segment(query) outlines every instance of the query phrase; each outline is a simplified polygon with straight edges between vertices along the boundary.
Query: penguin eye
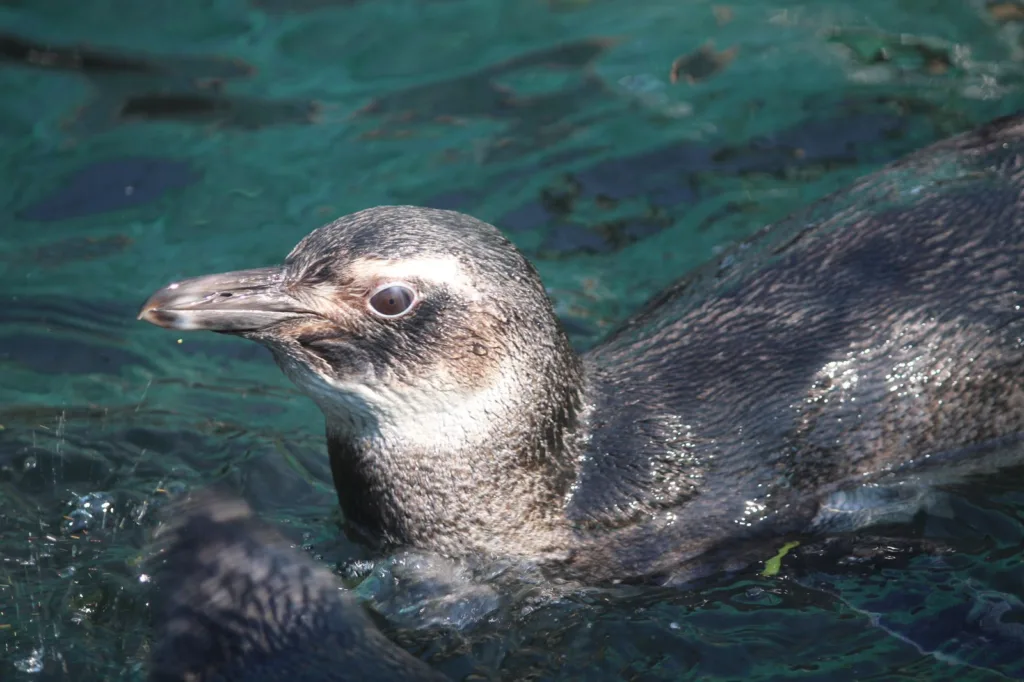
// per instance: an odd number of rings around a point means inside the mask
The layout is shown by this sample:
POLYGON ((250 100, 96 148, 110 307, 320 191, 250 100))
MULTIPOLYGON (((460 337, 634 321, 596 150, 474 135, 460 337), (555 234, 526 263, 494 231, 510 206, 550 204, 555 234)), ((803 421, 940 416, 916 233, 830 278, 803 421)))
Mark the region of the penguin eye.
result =
POLYGON ((371 311, 380 316, 389 318, 398 317, 408 312, 416 301, 416 293, 409 287, 403 284, 392 283, 380 287, 370 296, 368 301, 371 311))

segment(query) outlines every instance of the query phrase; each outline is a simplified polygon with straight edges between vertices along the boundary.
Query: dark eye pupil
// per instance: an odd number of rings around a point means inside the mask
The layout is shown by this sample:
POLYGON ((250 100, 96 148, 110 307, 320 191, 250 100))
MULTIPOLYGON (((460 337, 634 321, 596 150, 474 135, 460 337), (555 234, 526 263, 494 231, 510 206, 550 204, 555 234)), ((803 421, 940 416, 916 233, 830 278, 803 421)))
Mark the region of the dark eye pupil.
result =
POLYGON ((391 316, 399 315, 407 311, 412 305, 414 298, 413 292, 405 286, 393 285, 379 291, 370 298, 370 304, 375 311, 382 315, 391 316))

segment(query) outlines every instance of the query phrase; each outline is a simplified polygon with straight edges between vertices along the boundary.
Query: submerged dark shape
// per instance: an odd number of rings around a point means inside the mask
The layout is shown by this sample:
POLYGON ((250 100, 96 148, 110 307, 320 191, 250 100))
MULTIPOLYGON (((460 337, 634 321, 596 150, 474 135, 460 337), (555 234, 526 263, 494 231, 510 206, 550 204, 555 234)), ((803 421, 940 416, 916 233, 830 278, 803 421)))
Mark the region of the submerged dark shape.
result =
POLYGON ((671 65, 669 77, 670 82, 674 84, 682 80, 692 84, 705 80, 725 69, 735 58, 738 52, 738 47, 732 47, 718 52, 711 41, 692 52, 677 58, 671 65))
POLYGON ((411 87, 375 98, 359 111, 359 118, 379 120, 380 126, 363 134, 371 138, 400 134, 418 123, 459 125, 467 119, 487 119, 504 122, 507 126, 502 136, 486 149, 472 152, 491 162, 512 159, 564 141, 570 132, 585 126, 590 117, 591 104, 607 94, 607 86, 593 71, 593 64, 619 41, 613 38, 593 37, 571 42, 563 42, 518 56, 450 79, 411 87), (565 74, 557 89, 526 94, 518 92, 507 83, 525 79, 542 83, 552 70, 565 74))
POLYGON ((137 206, 157 200, 169 191, 185 187, 200 179, 200 174, 185 160, 154 157, 125 157, 97 162, 84 166, 63 180, 59 188, 19 211, 18 218, 36 221, 53 221, 88 216, 137 206))
POLYGON ((15 63, 40 68, 103 74, 127 73, 134 74, 148 74, 157 73, 158 69, 146 61, 109 52, 99 51, 83 46, 56 46, 43 42, 33 41, 10 33, 0 33, 0 62, 15 63))
POLYGON ((181 94, 151 93, 137 95, 126 98, 118 113, 120 120, 145 120, 150 121, 165 120, 188 123, 212 124, 246 130, 255 130, 276 125, 312 123, 320 109, 317 103, 307 100, 267 100, 198 92, 181 94))
POLYGON ((214 491, 196 492, 185 504, 177 505, 157 539, 163 551, 156 557, 154 616, 155 633, 149 673, 151 682, 262 681, 342 682, 351 680, 418 681, 447 679, 386 638, 352 596, 346 593, 328 570, 292 548, 278 533, 260 521, 243 501, 214 491))
POLYGON ((495 228, 460 213, 411 207, 378 207, 341 218, 304 238, 279 267, 207 276, 171 284, 146 301, 139 318, 173 329, 204 329, 239 335, 267 345, 286 374, 324 411, 334 480, 347 520, 379 544, 408 544, 455 556, 474 553, 530 559, 585 581, 684 579, 696 569, 766 558, 762 544, 790 534, 838 532, 908 517, 937 503, 928 490, 942 480, 1003 466, 1001 445, 1024 434, 1024 172, 1024 115, 1004 118, 914 153, 761 233, 667 289, 583 357, 571 349, 534 268, 495 228), (398 285, 414 293, 386 315, 371 305, 375 293, 398 285))
POLYGON ((96 87, 96 96, 77 111, 69 124, 77 133, 96 133, 118 123, 145 120, 164 120, 202 125, 214 125, 251 130, 270 126, 313 123, 320 106, 316 102, 305 100, 272 100, 232 95, 227 91, 231 80, 251 76, 256 69, 242 60, 208 55, 159 55, 121 52, 78 44, 57 45, 8 33, 0 33, 0 62, 29 68, 81 74, 96 87))
MULTIPOLYGON (((925 109, 920 101, 903 103, 880 97, 876 100, 821 101, 808 104, 814 114, 768 136, 758 136, 726 145, 688 140, 658 146, 632 154, 617 155, 552 178, 539 191, 536 198, 502 216, 497 224, 509 232, 535 231, 544 237, 540 246, 528 255, 546 260, 584 253, 615 252, 661 231, 725 191, 742 189, 731 183, 741 178, 755 179, 765 173, 792 183, 795 174, 811 176, 840 169, 890 162, 928 142, 945 137, 942 128, 963 129, 962 122, 944 121, 937 112, 925 109)), ((485 197, 510 191, 511 182, 497 179, 476 192, 454 191, 431 199, 430 206, 468 211, 485 197)), ((769 213, 774 210, 773 199, 748 194, 741 205, 731 200, 704 220, 722 230, 736 213, 769 213)), ((746 227, 750 219, 738 220, 746 227)))
POLYGON ((100 49, 82 44, 68 44, 60 45, 7 33, 0 33, 0 62, 34 68, 81 73, 97 80, 141 78, 164 79, 182 85, 194 79, 226 79, 250 76, 255 69, 241 60, 209 56, 158 56, 136 53, 126 53, 110 49, 100 49))

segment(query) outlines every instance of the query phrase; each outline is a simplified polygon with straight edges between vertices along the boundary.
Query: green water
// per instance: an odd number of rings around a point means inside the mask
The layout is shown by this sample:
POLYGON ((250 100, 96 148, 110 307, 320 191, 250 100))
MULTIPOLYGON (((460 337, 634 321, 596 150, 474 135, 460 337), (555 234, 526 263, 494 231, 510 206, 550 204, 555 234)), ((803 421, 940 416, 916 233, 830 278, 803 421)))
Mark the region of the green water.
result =
MULTIPOLYGON (((584 348, 655 290, 741 237, 906 152, 1021 106, 1024 10, 1011 2, 908 0, 837 2, 510 0, 3 0, 0 11, 0 426, 0 678, 15 680, 140 679, 147 648, 146 588, 132 563, 166 491, 225 479, 309 552, 332 563, 362 556, 360 548, 339 537, 318 414, 255 345, 212 336, 177 337, 134 320, 138 305, 153 289, 179 277, 276 263, 309 230, 338 215, 381 203, 416 203, 463 210, 500 226, 536 263, 575 341, 584 348)), ((725 579, 687 591, 632 591, 545 598, 540 588, 507 598, 496 611, 453 630, 394 620, 393 637, 456 678, 524 679, 735 680, 1024 679, 1024 591, 1021 471, 999 479, 955 491, 955 519, 923 519, 922 531, 957 551, 920 556, 885 550, 868 560, 817 561, 796 551, 777 578, 725 579)), ((364 584, 364 593, 387 612, 384 591, 364 584)))

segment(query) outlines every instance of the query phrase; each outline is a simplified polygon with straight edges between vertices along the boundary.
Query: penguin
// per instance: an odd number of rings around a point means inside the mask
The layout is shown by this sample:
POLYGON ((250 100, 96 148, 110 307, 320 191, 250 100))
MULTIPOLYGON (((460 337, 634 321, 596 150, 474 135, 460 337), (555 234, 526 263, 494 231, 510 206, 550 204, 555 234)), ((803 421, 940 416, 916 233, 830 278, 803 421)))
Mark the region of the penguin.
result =
POLYGON ((327 569, 291 547, 280 534, 258 518, 244 501, 219 489, 201 490, 172 506, 151 547, 154 635, 149 664, 149 682, 267 682, 287 679, 308 682, 342 682, 362 680, 437 682, 448 679, 386 638, 364 610, 327 569))
POLYGON ((411 206, 382 206, 362 210, 318 228, 301 240, 280 265, 176 281, 154 293, 141 307, 140 319, 171 330, 213 330, 267 346, 286 375, 325 415, 328 455, 342 510, 354 533, 380 547, 411 546, 454 557, 471 555, 520 559, 587 583, 674 581, 696 562, 720 562, 782 537, 851 531, 884 521, 907 519, 929 504, 929 490, 956 477, 1019 463, 1024 418, 1024 115, 1017 114, 924 148, 758 233, 660 292, 585 354, 575 352, 533 265, 496 227, 459 212, 411 206))

